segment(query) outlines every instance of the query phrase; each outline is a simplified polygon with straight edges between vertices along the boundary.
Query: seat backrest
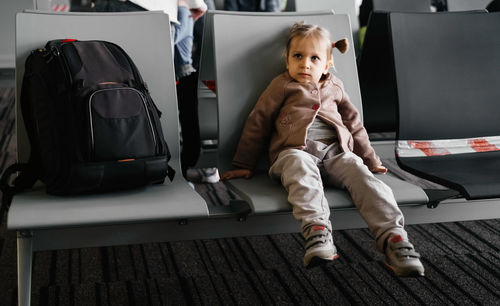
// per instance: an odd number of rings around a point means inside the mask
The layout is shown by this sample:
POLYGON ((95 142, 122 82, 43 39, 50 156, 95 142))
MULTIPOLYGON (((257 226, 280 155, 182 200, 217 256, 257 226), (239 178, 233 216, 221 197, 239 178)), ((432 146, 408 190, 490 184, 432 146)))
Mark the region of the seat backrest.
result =
POLYGON ((370 13, 363 43, 362 49, 358 58, 360 82, 365 118, 365 127, 369 133, 381 133, 394 132, 396 129, 396 108, 397 102, 390 48, 389 32, 387 18, 388 13, 397 11, 406 12, 430 12, 430 0, 373 0, 372 12, 370 13))
MULTIPOLYGON (((213 22, 214 16, 220 14, 237 16, 252 15, 257 13, 249 12, 228 11, 216 10, 209 10, 204 17, 204 24, 201 49, 199 73, 197 87, 197 96, 198 100, 197 109, 199 121, 200 147, 200 154, 196 166, 201 168, 206 167, 213 167, 217 164, 214 148, 218 143, 218 130, 217 107, 216 94, 215 90, 216 86, 214 45, 213 30, 214 32, 213 22)), ((264 13, 268 16, 273 16, 280 15, 280 13, 264 13)))
POLYGON ((152 97, 162 113, 161 119, 163 131, 172 155, 171 166, 179 170, 179 140, 178 117, 175 82, 170 31, 170 23, 167 15, 161 12, 102 13, 54 13, 38 11, 29 11, 17 14, 16 23, 16 89, 18 153, 18 161, 26 161, 29 156, 29 146, 19 106, 19 99, 26 58, 32 50, 43 47, 48 40, 64 38, 72 38, 82 40, 107 40, 118 44, 128 53, 137 66, 143 78, 148 85, 152 97))
POLYGON ((468 0, 447 0, 447 5, 448 11, 458 11, 477 10, 481 10, 486 8, 487 6, 491 1, 492 0, 472 0, 474 1, 468 0))
POLYGON ((401 12, 430 12, 430 0, 362 0, 360 7, 359 16, 360 22, 360 26, 363 27, 367 26, 370 16, 373 11, 392 12, 400 11, 401 12))
POLYGON ((500 126, 497 121, 500 116, 500 55, 500 37, 497 32, 500 27, 500 13, 486 13, 472 14, 468 12, 454 12, 456 13, 428 14, 390 13, 390 24, 399 106, 398 138, 408 140, 453 139, 500 135, 500 126))
MULTIPOLYGON (((283 54, 289 29, 295 22, 302 21, 309 23, 317 24, 326 28, 330 31, 333 41, 346 37, 352 45, 352 37, 348 16, 326 12, 283 13, 276 15, 262 14, 228 15, 219 14, 214 16, 214 38, 217 92, 219 123, 219 144, 218 165, 221 170, 225 170, 231 167, 231 162, 237 146, 245 120, 261 94, 273 78, 285 70, 285 61, 283 54)), ((361 111, 361 101, 354 53, 352 49, 342 55, 334 49, 334 62, 337 76, 342 79, 353 104, 361 111)), ((263 152, 266 159, 268 155, 263 152)))
POLYGON ((71 8, 71 1, 69 0, 33 0, 35 5, 35 9, 38 10, 42 11, 63 12, 69 12, 71 8))
POLYGON ((357 51, 359 47, 358 37, 359 27, 359 23, 356 11, 356 5, 355 0, 316 0, 312 1, 308 0, 295 0, 295 10, 298 12, 310 11, 329 10, 333 10, 337 14, 346 14, 349 16, 355 44, 356 50, 357 51))
MULTIPOLYGON (((397 123, 397 96, 393 65, 392 50, 389 28, 388 17, 389 12, 375 11, 371 13, 367 28, 362 50, 358 59, 360 83, 363 102, 363 108, 365 116, 365 126, 370 133, 391 132, 395 132, 397 123)), ((432 13, 428 12, 427 14, 454 14, 446 12, 432 13)), ((471 11, 469 13, 483 13, 486 11, 471 11)), ((426 14, 425 12, 415 11, 414 13, 426 14)))
POLYGON ((430 12, 430 0, 373 0, 373 11, 399 12, 430 12))
POLYGON ((369 133, 394 132, 396 123, 396 107, 397 103, 392 65, 392 59, 390 48, 389 32, 387 18, 388 12, 377 11, 373 11, 370 15, 361 52, 358 58, 360 83, 362 98, 364 102, 363 109, 365 116, 365 127, 369 133))
POLYGON ((34 5, 32 0, 19 0, 15 1, 0 1, 0 41, 1 39, 0 48, 0 68, 15 68, 15 15, 16 13, 25 9, 33 9, 34 5))

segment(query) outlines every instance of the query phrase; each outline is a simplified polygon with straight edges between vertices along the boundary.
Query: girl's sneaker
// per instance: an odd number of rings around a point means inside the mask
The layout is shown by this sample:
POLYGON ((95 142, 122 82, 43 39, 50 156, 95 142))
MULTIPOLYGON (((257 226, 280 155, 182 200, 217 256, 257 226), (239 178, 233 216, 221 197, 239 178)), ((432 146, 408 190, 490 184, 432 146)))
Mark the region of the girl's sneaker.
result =
POLYGON ((330 230, 324 226, 320 225, 313 225, 304 230, 304 236, 306 240, 305 248, 306 250, 304 257, 304 266, 309 268, 324 264, 328 262, 332 261, 338 258, 339 256, 335 247, 330 230))
POLYGON ((424 276, 424 268, 420 260, 420 254, 416 252, 412 244, 407 240, 403 240, 399 234, 391 237, 387 240, 387 246, 385 252, 385 266, 392 271, 398 276, 424 276))

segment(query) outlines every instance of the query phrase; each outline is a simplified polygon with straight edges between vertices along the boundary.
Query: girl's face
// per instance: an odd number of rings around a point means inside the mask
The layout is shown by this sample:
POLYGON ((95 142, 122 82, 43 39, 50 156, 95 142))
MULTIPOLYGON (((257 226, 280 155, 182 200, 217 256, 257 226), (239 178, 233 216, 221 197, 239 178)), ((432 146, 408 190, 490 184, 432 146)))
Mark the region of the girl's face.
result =
POLYGON ((286 61, 286 66, 291 77, 301 83, 311 83, 318 84, 323 74, 327 74, 330 63, 327 53, 328 46, 326 41, 313 37, 296 37, 292 39, 286 61))

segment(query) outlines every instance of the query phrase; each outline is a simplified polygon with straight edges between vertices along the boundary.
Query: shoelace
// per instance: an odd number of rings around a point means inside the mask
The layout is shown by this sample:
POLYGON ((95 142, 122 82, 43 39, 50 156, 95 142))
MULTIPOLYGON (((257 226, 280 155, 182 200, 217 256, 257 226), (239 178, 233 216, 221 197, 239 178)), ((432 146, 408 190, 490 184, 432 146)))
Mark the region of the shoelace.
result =
POLYGON ((305 246, 306 250, 316 245, 324 243, 327 243, 330 235, 328 229, 327 229, 323 226, 314 226, 309 234, 307 239, 306 240, 306 244, 305 246))

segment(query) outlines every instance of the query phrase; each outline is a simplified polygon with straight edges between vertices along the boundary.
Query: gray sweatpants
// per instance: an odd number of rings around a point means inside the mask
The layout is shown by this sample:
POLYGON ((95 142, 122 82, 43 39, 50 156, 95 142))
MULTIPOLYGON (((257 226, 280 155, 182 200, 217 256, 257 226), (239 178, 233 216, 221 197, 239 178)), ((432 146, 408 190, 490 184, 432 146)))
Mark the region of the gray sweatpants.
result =
POLYGON ((346 188, 350 194, 356 207, 367 224, 376 241, 378 250, 382 252, 385 240, 391 235, 401 235, 404 240, 408 237, 404 227, 404 218, 395 200, 391 188, 375 177, 364 163, 361 158, 351 152, 341 152, 337 142, 327 145, 321 142, 308 140, 306 150, 290 149, 282 151, 269 170, 269 175, 273 178, 281 181, 288 193, 288 201, 292 204, 294 217, 302 222, 302 230, 311 224, 318 225, 323 225, 331 229, 330 216, 330 209, 324 194, 323 184, 339 188, 346 188))

